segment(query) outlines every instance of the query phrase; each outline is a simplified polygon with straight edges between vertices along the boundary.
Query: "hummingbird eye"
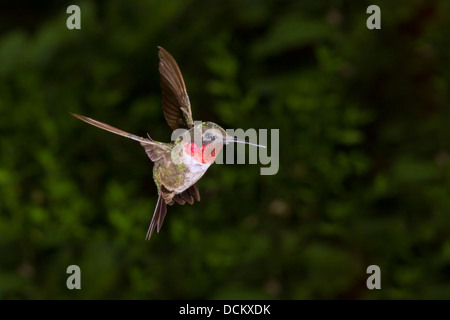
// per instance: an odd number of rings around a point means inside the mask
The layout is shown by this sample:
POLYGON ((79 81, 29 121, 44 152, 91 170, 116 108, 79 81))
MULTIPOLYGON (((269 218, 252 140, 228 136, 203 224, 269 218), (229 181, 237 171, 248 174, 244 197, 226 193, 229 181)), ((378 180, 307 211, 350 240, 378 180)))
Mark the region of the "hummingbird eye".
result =
POLYGON ((210 141, 214 140, 214 137, 211 133, 207 132, 204 137, 205 137, 205 140, 210 141))

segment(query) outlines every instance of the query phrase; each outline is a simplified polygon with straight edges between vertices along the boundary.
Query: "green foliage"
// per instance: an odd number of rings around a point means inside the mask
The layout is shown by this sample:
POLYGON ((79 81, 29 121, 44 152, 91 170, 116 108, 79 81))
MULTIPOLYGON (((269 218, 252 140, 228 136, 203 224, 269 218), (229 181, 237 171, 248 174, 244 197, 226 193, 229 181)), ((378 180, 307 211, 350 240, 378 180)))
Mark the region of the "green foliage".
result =
POLYGON ((66 3, 40 4, 26 19, 16 3, 0 14, 0 193, 0 298, 7 299, 191 299, 304 299, 449 298, 448 273, 450 266, 450 156, 449 105, 450 51, 448 39, 450 7, 446 1, 415 1, 399 4, 376 0, 382 11, 382 30, 367 30, 367 1, 177 1, 84 1, 78 2, 82 12, 82 30, 66 29, 66 3), (253 128, 280 129, 280 171, 274 176, 260 176, 259 165, 213 165, 198 184, 203 201, 191 206, 174 206, 170 208, 161 233, 154 235, 149 243, 143 240, 157 200, 150 161, 138 144, 88 126, 67 114, 77 112, 143 136, 148 131, 154 139, 167 142, 172 134, 161 113, 157 45, 163 46, 176 57, 184 75, 195 119, 213 121, 227 128, 253 128), (382 268, 382 291, 366 289, 366 268, 373 263, 382 268), (75 263, 82 270, 82 290, 66 289, 66 268, 75 263))

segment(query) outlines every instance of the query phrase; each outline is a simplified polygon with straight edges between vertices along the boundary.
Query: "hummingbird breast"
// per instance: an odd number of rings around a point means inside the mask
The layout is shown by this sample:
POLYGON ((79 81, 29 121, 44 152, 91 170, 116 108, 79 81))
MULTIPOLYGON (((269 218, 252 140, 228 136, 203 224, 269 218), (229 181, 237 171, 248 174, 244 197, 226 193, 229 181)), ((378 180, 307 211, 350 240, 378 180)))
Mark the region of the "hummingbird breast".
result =
POLYGON ((170 153, 155 162, 153 170, 153 176, 159 192, 161 189, 161 184, 166 189, 171 192, 171 196, 166 196, 164 201, 170 202, 175 195, 183 192, 197 182, 204 174, 211 164, 212 163, 203 163, 198 161, 180 149, 180 153, 176 160, 172 158, 170 153))

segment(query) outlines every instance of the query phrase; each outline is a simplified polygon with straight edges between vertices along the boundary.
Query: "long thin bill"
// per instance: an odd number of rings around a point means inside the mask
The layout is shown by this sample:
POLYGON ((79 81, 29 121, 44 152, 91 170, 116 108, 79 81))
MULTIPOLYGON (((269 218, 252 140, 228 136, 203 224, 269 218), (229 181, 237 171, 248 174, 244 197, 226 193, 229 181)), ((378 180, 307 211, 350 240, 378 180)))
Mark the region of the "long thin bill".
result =
POLYGON ((257 147, 266 148, 266 146, 252 143, 250 142, 239 140, 236 138, 232 138, 234 139, 227 139, 226 142, 230 142, 241 143, 255 146, 257 147))

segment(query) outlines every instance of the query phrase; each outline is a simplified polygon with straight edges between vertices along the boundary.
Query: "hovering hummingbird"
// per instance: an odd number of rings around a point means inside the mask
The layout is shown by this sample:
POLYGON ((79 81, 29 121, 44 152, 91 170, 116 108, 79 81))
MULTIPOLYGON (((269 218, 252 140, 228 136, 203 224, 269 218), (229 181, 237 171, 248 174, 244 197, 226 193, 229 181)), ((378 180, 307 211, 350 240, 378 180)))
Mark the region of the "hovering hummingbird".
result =
POLYGON ((155 228, 159 234, 167 211, 167 205, 172 205, 176 202, 183 205, 187 202, 192 205, 195 200, 200 201, 199 191, 195 183, 201 178, 213 162, 224 145, 233 142, 251 144, 259 147, 263 146, 240 140, 227 134, 224 129, 212 122, 206 122, 195 124, 192 117, 190 102, 182 75, 174 58, 162 47, 158 47, 160 80, 162 91, 162 107, 165 119, 173 130, 186 129, 173 143, 164 143, 155 141, 149 136, 145 138, 126 132, 96 120, 81 115, 70 113, 75 117, 97 127, 134 140, 140 142, 149 157, 154 163, 153 176, 158 192, 158 198, 155 210, 145 239, 149 241, 155 228))

